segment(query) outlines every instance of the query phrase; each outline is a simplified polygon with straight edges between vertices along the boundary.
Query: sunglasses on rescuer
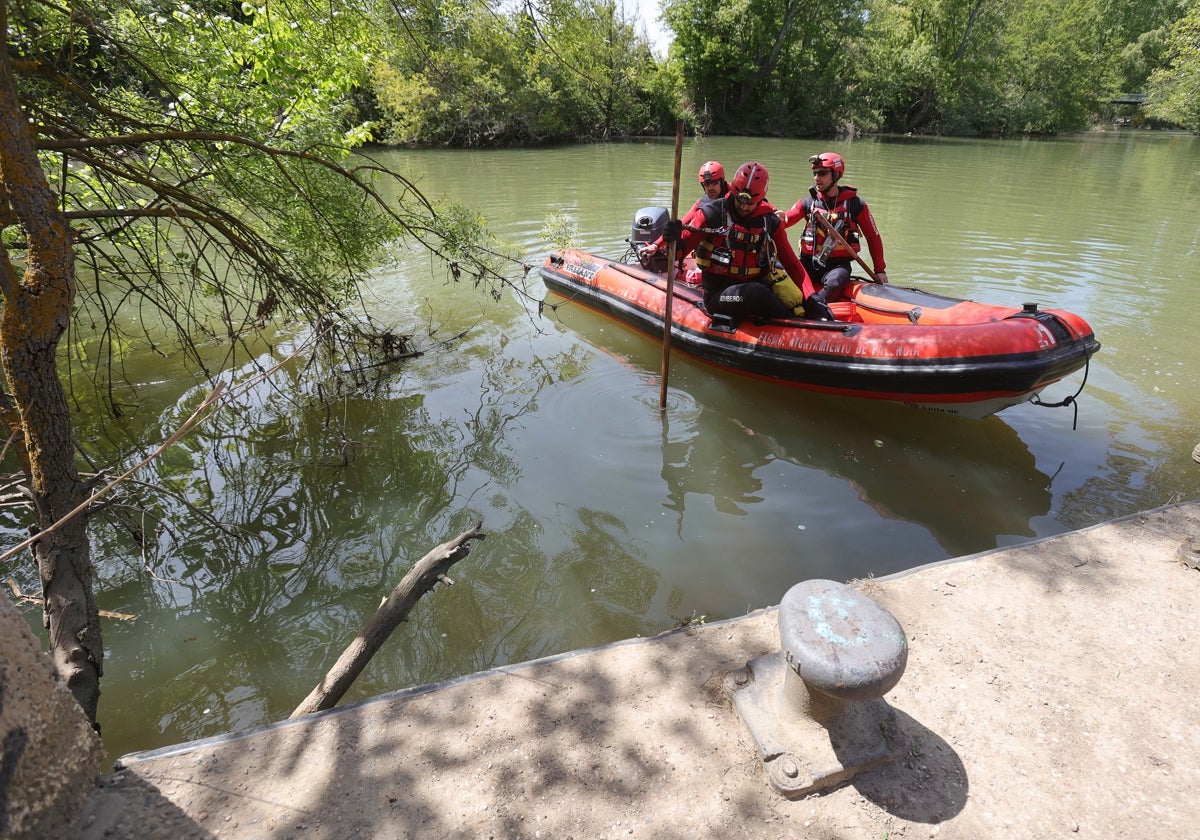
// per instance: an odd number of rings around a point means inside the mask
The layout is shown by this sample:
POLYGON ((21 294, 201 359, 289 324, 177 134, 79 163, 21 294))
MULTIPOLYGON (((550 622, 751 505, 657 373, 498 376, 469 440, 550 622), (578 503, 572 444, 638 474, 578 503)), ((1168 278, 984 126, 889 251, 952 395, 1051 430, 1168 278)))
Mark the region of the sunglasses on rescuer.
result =
POLYGON ((753 196, 748 192, 742 192, 737 194, 735 199, 738 204, 749 204, 753 202, 753 196))

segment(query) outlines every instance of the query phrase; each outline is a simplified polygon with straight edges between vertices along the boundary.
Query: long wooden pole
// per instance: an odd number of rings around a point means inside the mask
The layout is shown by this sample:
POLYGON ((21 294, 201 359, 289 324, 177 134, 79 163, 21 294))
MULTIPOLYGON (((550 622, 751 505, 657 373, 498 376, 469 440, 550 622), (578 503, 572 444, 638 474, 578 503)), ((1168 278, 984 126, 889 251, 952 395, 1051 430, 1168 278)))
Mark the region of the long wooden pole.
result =
MULTIPOLYGON (((667 394, 672 321, 673 288, 675 278, 676 262, 675 258, 677 243, 671 240, 667 249, 667 281, 664 320, 660 398, 660 412, 665 411, 667 394)), ((684 128, 684 122, 681 118, 677 123, 675 148, 671 212, 670 219, 676 219, 678 214, 682 152, 684 128)))
POLYGON ((836 242, 850 252, 861 267, 865 270, 872 281, 876 283, 880 282, 877 275, 866 263, 830 221, 824 215, 814 212, 813 216, 817 221, 836 242))

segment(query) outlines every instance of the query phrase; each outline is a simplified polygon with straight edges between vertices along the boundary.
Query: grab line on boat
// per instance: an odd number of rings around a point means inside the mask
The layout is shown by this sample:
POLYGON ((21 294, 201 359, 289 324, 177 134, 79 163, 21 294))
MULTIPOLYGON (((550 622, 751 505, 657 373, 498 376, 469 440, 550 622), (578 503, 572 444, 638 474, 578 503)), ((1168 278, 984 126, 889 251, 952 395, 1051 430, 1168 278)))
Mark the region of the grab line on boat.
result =
POLYGON ((1087 354, 1085 358, 1084 375, 1078 390, 1073 394, 1056 403, 1049 403, 1043 402, 1038 394, 1034 394, 1030 401, 1034 405, 1050 408, 1070 406, 1074 406, 1074 413, 1072 429, 1073 431, 1077 430, 1078 410, 1078 405, 1077 398, 1085 387, 1090 369, 1090 362, 1091 354, 1087 354))

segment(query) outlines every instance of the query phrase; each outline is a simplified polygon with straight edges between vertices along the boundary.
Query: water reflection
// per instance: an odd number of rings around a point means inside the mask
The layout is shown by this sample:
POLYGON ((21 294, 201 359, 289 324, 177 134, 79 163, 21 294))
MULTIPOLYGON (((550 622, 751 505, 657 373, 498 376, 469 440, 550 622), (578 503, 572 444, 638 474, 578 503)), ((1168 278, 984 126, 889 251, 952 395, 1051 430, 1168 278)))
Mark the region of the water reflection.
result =
MULTIPOLYGON (((240 728, 286 716, 416 558, 481 515, 471 509, 479 474, 501 485, 520 472, 502 446, 510 425, 529 409, 529 397, 541 387, 535 380, 528 393, 512 385, 503 355, 479 370, 482 383, 464 417, 446 417, 437 406, 437 388, 415 395, 396 378, 372 395, 326 402, 309 381, 286 380, 255 388, 150 469, 178 493, 161 499, 160 553, 149 551, 141 564, 121 562, 128 545, 115 531, 97 528, 104 606, 140 615, 138 623, 112 627, 102 712, 107 733, 124 751, 240 728), (158 727, 131 731, 122 709, 148 713, 158 727)), ((448 675, 445 663, 425 648, 399 673, 385 673, 383 690, 448 675)), ((486 650, 480 660, 455 660, 452 673, 465 673, 494 663, 486 650)), ((163 416, 162 426, 169 429, 190 402, 186 398, 163 416)), ((499 635, 491 625, 478 638, 499 635)))
POLYGON ((681 535, 687 495, 691 494, 710 495, 718 512, 746 515, 749 506, 762 501, 763 483, 755 475, 755 467, 765 462, 761 457, 758 446, 747 436, 734 433, 726 435, 717 434, 715 443, 701 446, 702 423, 675 424, 676 434, 672 436, 670 415, 663 418, 662 476, 668 491, 665 507, 679 515, 679 526, 681 535))
MULTIPOLYGON (((894 417, 895 423, 883 424, 859 411, 837 407, 838 433, 798 439, 793 435, 776 435, 741 426, 746 435, 756 438, 767 457, 819 470, 848 483, 858 499, 882 517, 923 525, 951 557, 995 547, 1001 537, 1035 537, 1031 520, 1050 511, 1052 479, 1037 469, 1034 457, 1014 430, 996 417, 966 423, 933 416, 918 419, 894 417)), ((802 409, 812 414, 810 404, 802 409)))
MULTIPOLYGON (((782 464, 819 472, 851 487, 856 498, 883 518, 923 525, 949 556, 968 554, 1037 534, 1030 522, 1050 511, 1052 477, 1037 468, 1036 459, 1015 430, 996 415, 979 421, 947 417, 887 403, 828 396, 784 389, 712 368, 674 354, 673 395, 663 419, 661 476, 667 491, 664 507, 675 513, 681 536, 689 495, 706 496, 718 512, 743 517, 764 500, 764 471, 782 464)), ((620 343, 629 356, 598 345, 597 349, 649 378, 653 341, 638 339, 620 343)), ((565 320, 576 325, 584 341, 602 320, 586 312, 565 316, 565 320)), ((819 515, 820 503, 800 493, 798 517, 819 515)))

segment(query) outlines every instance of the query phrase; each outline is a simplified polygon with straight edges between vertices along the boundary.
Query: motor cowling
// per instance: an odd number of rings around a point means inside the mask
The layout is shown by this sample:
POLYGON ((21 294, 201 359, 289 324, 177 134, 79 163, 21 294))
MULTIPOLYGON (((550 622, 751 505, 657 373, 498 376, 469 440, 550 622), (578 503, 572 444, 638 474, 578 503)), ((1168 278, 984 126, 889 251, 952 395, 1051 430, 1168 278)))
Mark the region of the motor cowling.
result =
POLYGON ((669 211, 665 208, 659 207, 645 207, 636 211, 632 228, 630 241, 635 247, 651 244, 661 237, 666 224, 670 217, 669 211))

